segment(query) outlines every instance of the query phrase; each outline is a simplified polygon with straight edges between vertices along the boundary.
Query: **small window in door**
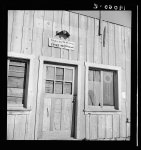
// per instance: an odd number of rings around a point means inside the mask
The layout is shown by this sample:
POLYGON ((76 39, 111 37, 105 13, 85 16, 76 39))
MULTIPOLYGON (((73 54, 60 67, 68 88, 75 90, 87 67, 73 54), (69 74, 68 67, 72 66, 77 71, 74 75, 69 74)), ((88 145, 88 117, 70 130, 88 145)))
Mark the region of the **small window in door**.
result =
POLYGON ((67 94, 71 95, 72 94, 73 84, 73 73, 74 75, 73 68, 71 67, 56 66, 51 65, 47 65, 46 68, 46 76, 45 91, 46 93, 55 94, 67 94))

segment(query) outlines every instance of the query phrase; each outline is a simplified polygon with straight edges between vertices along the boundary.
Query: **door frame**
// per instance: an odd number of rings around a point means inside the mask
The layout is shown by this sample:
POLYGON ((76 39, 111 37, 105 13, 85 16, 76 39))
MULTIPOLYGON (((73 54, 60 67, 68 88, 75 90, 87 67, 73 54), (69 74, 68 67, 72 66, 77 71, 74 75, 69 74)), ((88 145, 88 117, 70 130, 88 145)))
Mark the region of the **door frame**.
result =
POLYGON ((80 108, 81 92, 81 71, 82 65, 85 65, 79 61, 69 60, 64 60, 59 58, 55 58, 43 56, 39 56, 39 66, 38 71, 39 69, 38 80, 37 95, 36 104, 35 119, 35 123, 34 136, 35 140, 39 140, 37 138, 40 133, 39 129, 38 131, 39 124, 39 120, 40 106, 40 102, 43 97, 43 93, 42 88, 41 89, 43 82, 42 84, 43 80, 43 72, 44 62, 54 63, 58 63, 62 65, 72 65, 77 68, 78 72, 77 76, 79 76, 78 80, 77 81, 77 95, 75 111, 75 117, 76 117, 75 121, 75 125, 74 129, 75 137, 76 139, 80 139, 80 124, 81 126, 80 120, 81 116, 80 118, 80 110, 81 112, 80 108))

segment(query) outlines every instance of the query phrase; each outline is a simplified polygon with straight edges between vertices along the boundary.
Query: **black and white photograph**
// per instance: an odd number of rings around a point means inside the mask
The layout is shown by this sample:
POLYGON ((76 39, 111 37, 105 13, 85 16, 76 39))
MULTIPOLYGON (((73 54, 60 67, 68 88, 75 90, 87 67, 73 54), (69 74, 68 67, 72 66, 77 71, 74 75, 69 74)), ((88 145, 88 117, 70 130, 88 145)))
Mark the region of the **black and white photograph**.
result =
MULTIPOLYGON (((88 141, 92 142, 97 141, 129 141, 132 139, 131 128, 133 122, 136 145, 138 145, 138 114, 137 99, 132 99, 131 98, 131 73, 132 69, 131 64, 131 48, 133 52, 132 42, 133 16, 133 12, 123 4, 113 5, 97 3, 93 1, 91 10, 80 10, 74 9, 66 10, 65 9, 53 10, 43 9, 39 10, 31 9, 11 9, 7 10, 7 136, 7 140, 27 140, 72 141, 88 141), (132 110, 135 115, 132 116, 132 110), (133 100, 134 104, 132 109, 133 100)), ((137 46, 134 50, 137 51, 137 46)), ((137 64, 135 58, 135 65, 137 64)), ((134 94, 137 95, 136 91, 134 94)))

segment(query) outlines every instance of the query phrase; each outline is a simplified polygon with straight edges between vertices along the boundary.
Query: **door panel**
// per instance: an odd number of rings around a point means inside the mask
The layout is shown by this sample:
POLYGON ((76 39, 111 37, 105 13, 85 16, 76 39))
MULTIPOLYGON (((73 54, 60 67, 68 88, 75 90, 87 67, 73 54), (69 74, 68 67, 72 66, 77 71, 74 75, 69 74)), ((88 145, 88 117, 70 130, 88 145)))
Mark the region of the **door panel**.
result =
POLYGON ((72 133, 72 124, 74 124, 74 118, 72 121, 73 111, 73 97, 74 77, 74 68, 71 67, 50 65, 45 64, 44 67, 43 91, 44 95, 42 102, 41 100, 42 105, 40 112, 40 126, 38 139, 49 139, 47 140, 54 139, 59 139, 70 138, 72 133), (57 83, 61 82, 61 87, 56 84, 57 83), (58 75, 59 77, 59 82, 58 79, 58 75), (68 72, 70 73, 68 76, 68 72), (51 81, 51 86, 50 84, 51 81))

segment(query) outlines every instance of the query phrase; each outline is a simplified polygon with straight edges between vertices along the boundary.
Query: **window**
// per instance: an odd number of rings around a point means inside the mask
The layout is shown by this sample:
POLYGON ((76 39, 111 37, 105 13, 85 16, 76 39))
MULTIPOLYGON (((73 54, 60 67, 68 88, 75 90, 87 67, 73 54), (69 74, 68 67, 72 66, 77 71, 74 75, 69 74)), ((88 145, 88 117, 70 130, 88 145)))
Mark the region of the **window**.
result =
POLYGON ((110 110, 119 110, 120 108, 120 68, 115 66, 104 65, 96 64, 86 63, 86 97, 85 104, 86 110, 110 110))
POLYGON ((31 88, 29 93, 29 87, 30 86, 29 81, 30 81, 29 79, 31 76, 31 69, 33 65, 31 65, 32 63, 31 64, 32 57, 30 56, 24 55, 22 54, 10 53, 8 54, 7 65, 8 63, 7 68, 7 102, 8 108, 12 107, 12 108, 16 107, 16 108, 20 107, 21 108, 27 108, 28 106, 28 98, 31 93, 31 88))
POLYGON ((8 58, 9 69, 8 70, 7 88, 7 100, 8 104, 14 104, 19 106, 23 106, 24 105, 25 93, 25 87, 27 79, 27 75, 28 69, 27 71, 28 65, 28 61, 23 60, 19 59, 8 58))
POLYGON ((56 65, 57 66, 50 65, 46 65, 46 78, 45 91, 46 93, 55 94, 67 94, 72 95, 72 91, 73 79, 73 68, 69 67, 58 66, 56 65))

